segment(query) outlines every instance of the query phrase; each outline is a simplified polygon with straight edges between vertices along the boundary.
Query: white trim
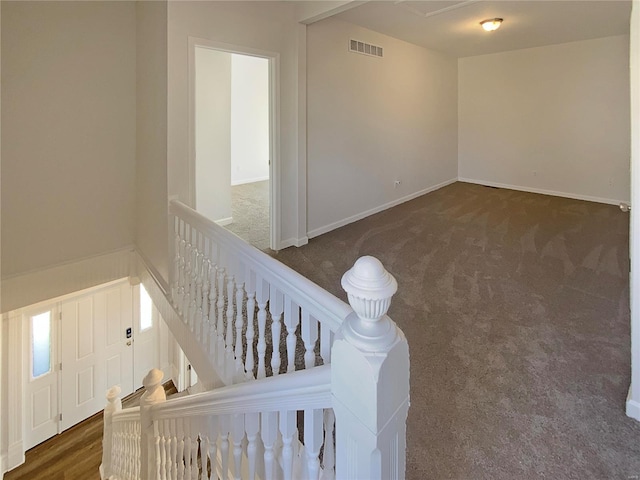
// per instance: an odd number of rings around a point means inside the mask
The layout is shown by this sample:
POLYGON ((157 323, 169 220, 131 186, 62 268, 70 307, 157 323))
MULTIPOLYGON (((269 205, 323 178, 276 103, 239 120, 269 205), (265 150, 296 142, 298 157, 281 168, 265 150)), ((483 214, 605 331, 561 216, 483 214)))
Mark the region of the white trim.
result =
POLYGON ((26 371, 23 362, 23 323, 21 314, 16 311, 3 316, 3 322, 8 322, 7 347, 7 368, 8 376, 6 380, 7 390, 7 402, 6 409, 8 417, 7 425, 8 449, 6 468, 10 470, 22 464, 25 460, 24 455, 25 451, 23 442, 24 438, 23 429, 24 381, 26 371))
POLYGON ((269 176, 262 176, 260 177, 256 177, 242 180, 234 182, 232 180, 231 185, 232 186, 236 186, 263 181, 269 180, 269 176))
POLYGON ((299 247, 306 245, 309 241, 309 237, 304 236, 306 237, 298 238, 291 238, 284 240, 281 241, 278 250, 281 250, 292 246, 299 247))
POLYGON ((308 240, 306 236, 307 228, 307 26, 300 23, 298 25, 298 40, 297 44, 298 50, 298 87, 297 110, 297 178, 296 191, 297 196, 296 203, 297 217, 295 225, 294 235, 300 239, 306 239, 299 246, 306 244, 308 240))
POLYGON ((226 217, 228 218, 223 218, 215 221, 215 223, 221 226, 225 226, 229 225, 233 223, 233 217, 226 217))
POLYGON ((640 421, 640 402, 636 401, 631 398, 632 392, 632 386, 630 386, 628 395, 626 403, 626 415, 631 418, 640 421))
POLYGON ((640 281, 640 214, 637 208, 640 204, 640 63, 637 56, 640 51, 640 2, 633 0, 630 25, 630 96, 631 130, 631 203, 634 207, 630 213, 630 236, 629 240, 630 254, 630 320, 631 342, 631 378, 627 408, 627 415, 636 419, 640 420, 640 281))
POLYGON ((333 230, 354 222, 374 214, 406 202, 456 182, 458 178, 454 178, 413 193, 369 210, 360 213, 322 227, 313 230, 308 232, 308 238, 313 238, 333 230))
POLYGON ((7 458, 5 465, 7 472, 21 465, 25 462, 25 453, 23 449, 23 444, 21 440, 10 445, 8 449, 7 458))
POLYGON ((610 199, 606 198, 557 191, 521 186, 468 178, 464 177, 459 177, 457 181, 488 186, 532 193, 548 195, 587 201, 615 205, 617 205, 624 202, 628 204, 629 200, 610 199))
POLYGON ((195 48, 199 47, 212 49, 225 52, 265 58, 269 61, 269 129, 270 133, 269 150, 270 165, 269 169, 270 191, 270 247, 275 249, 280 244, 281 220, 281 204, 280 179, 279 175, 281 162, 280 155, 280 57, 279 53, 189 36, 188 41, 188 111, 189 151, 188 166, 189 200, 191 206, 195 206, 195 48))

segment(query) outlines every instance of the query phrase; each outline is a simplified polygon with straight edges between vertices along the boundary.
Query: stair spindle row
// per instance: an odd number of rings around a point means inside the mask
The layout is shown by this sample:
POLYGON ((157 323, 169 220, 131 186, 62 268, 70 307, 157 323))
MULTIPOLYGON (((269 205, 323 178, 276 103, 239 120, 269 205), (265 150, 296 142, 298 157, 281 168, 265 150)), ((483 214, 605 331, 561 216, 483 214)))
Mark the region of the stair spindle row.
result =
POLYGON ((203 234, 184 220, 175 217, 174 232, 173 282, 171 286, 172 300, 183 321, 206 352, 218 372, 223 372, 224 382, 230 384, 316 366, 329 361, 333 332, 327 327, 320 328, 320 323, 303 307, 278 289, 263 272, 258 272, 224 249, 231 248, 203 234))
POLYGON ((154 437, 156 478, 163 480, 207 480, 247 478, 253 480, 257 478, 291 480, 301 478, 310 480, 325 479, 333 479, 335 474, 334 435, 334 422, 332 410, 313 409, 303 411, 303 446, 299 441, 297 411, 287 411, 222 415, 214 417, 194 416, 158 420, 154 421, 154 437), (321 464, 320 450, 324 445, 324 453, 321 464))

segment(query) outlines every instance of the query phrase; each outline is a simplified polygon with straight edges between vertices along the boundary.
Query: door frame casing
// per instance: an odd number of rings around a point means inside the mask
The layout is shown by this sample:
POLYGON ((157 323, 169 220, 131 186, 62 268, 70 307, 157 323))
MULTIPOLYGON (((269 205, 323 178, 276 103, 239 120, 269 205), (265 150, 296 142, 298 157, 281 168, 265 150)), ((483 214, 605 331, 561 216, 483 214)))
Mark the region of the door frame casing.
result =
POLYGON ((269 70, 269 149, 270 163, 269 170, 270 248, 276 250, 280 249, 281 235, 281 228, 280 205, 281 200, 280 177, 280 102, 279 94, 280 90, 280 53, 214 41, 207 39, 189 36, 188 41, 188 81, 189 85, 188 114, 189 156, 188 160, 189 194, 190 206, 195 208, 196 202, 195 174, 196 166, 195 131, 195 52, 197 47, 210 49, 235 54, 264 58, 268 60, 269 70))
MULTIPOLYGON (((39 441, 32 445, 27 444, 28 424, 31 414, 26 407, 32 404, 28 398, 29 392, 29 385, 38 379, 33 379, 31 375, 32 371, 31 325, 29 321, 32 317, 46 312, 50 312, 51 327, 50 372, 45 375, 55 375, 54 381, 55 387, 54 391, 57 416, 61 412, 59 356, 62 348, 60 330, 60 301, 42 303, 22 309, 18 318, 22 325, 22 366, 22 402, 24 406, 22 418, 22 437, 24 448, 28 449, 40 443, 39 441)), ((54 435, 61 433, 61 423, 59 417, 56 421, 56 431, 54 435)))

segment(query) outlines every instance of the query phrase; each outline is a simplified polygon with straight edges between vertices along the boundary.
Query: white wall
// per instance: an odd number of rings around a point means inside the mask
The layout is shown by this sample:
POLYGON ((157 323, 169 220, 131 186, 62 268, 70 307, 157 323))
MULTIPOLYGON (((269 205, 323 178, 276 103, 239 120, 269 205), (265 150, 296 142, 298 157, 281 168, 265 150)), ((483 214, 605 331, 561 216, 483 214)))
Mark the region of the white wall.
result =
POLYGON ((189 159, 189 81, 188 74, 189 36, 240 46, 272 52, 279 56, 280 74, 280 98, 277 107, 280 113, 280 174, 277 180, 281 186, 281 198, 279 206, 282 224, 279 234, 281 241, 280 247, 304 241, 306 223, 304 219, 305 184, 304 149, 299 149, 299 133, 304 124, 299 122, 304 116, 304 106, 298 102, 299 89, 304 87, 304 72, 298 77, 298 37, 300 25, 295 21, 294 5, 286 2, 275 4, 268 2, 169 2, 168 13, 168 172, 169 195, 177 195, 182 201, 190 202, 189 159))
POLYGON ((195 209, 213 221, 229 220, 232 216, 231 207, 231 54, 206 48, 196 47, 195 52, 195 209))
POLYGON ((232 54, 231 63, 231 184, 236 185, 269 179, 269 65, 267 59, 243 55, 232 54))
POLYGON ((2 7, 2 160, 2 278, 116 250, 134 244, 136 124, 136 33, 135 6, 133 2, 3 2, 2 7))
POLYGON ((461 178, 480 182, 612 203, 629 200, 629 158, 630 154, 629 97, 629 36, 611 37, 460 59, 459 65, 459 174, 461 178))
POLYGON ((136 156, 136 247, 157 273, 155 278, 168 280, 169 255, 168 250, 167 179, 167 1, 154 1, 152 2, 136 2, 137 55, 136 96, 136 125, 137 131, 136 156))
MULTIPOLYGON (((640 289, 637 285, 640 285, 640 214, 638 208, 632 208, 630 215, 630 297, 631 319, 631 383, 626 404, 626 411, 627 415, 640 421, 640 289)), ((640 205, 640 65, 638 61, 640 53, 640 2, 633 1, 630 28, 630 48, 631 126, 631 201, 634 206, 640 205)))
POLYGON ((308 97, 308 228, 310 238, 433 189, 457 177, 457 60, 336 19, 327 19, 307 27, 308 97), (382 46, 385 58, 375 58, 348 52, 348 43, 351 38, 382 46), (400 180, 401 184, 394 189, 394 180, 400 180))

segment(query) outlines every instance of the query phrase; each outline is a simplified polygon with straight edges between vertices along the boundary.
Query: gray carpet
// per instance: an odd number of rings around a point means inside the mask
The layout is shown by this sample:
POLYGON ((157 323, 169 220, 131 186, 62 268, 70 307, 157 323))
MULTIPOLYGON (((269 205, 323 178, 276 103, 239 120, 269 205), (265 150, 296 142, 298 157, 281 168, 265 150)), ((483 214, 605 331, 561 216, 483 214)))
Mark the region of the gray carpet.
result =
POLYGON ((231 187, 233 222, 225 227, 249 243, 262 251, 270 247, 269 202, 269 181, 268 181, 255 182, 231 187))
POLYGON ((280 251, 275 257, 345 300, 339 279, 359 256, 370 254, 379 258, 400 284, 389 313, 408 336, 411 359, 411 403, 408 426, 407 479, 636 479, 640 474, 640 423, 625 417, 624 410, 630 377, 628 250, 628 216, 614 206, 458 183, 311 240, 307 246, 280 251))

